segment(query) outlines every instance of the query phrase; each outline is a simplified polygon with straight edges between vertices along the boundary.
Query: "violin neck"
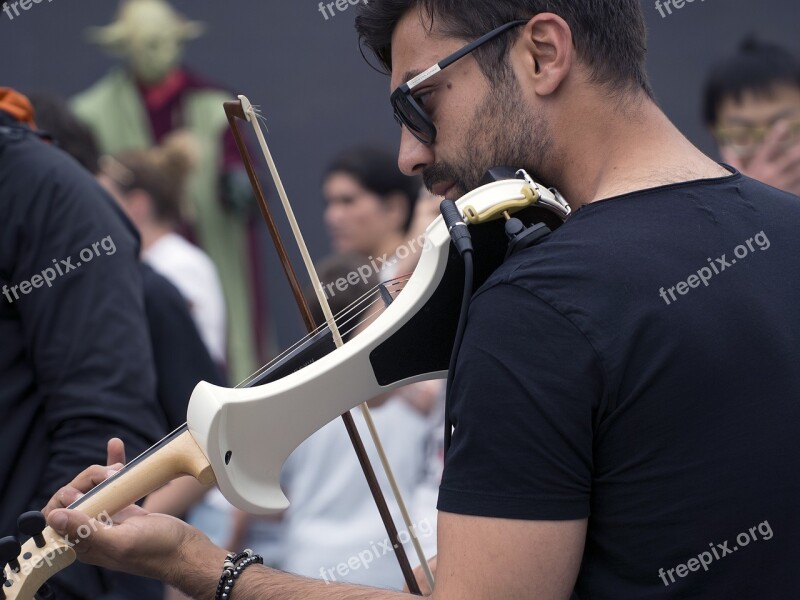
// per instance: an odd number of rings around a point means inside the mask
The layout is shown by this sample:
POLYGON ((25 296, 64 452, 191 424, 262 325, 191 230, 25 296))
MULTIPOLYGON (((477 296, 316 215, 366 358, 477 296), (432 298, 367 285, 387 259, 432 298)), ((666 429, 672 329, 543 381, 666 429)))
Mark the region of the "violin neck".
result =
POLYGON ((192 476, 202 484, 207 485, 214 483, 215 478, 210 464, 185 425, 184 425, 132 461, 116 474, 97 486, 74 503, 70 507, 96 518, 104 513, 111 515, 136 502, 178 477, 186 475, 192 476))

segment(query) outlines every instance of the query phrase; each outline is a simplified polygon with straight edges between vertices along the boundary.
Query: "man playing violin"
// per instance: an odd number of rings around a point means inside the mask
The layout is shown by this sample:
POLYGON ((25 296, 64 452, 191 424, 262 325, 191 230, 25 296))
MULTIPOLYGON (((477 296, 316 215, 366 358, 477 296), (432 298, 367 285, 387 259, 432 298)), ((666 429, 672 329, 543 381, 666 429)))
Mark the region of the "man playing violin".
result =
MULTIPOLYGON (((439 554, 434 598, 440 600, 485 599, 800 598, 800 579, 793 564, 800 555, 800 517, 797 512, 800 420, 800 370, 796 369, 800 321, 800 207, 795 198, 714 163, 685 139, 657 106, 645 70, 645 26, 637 0, 510 0, 493 4, 474 0, 372 0, 356 21, 361 37, 391 71, 392 103, 402 128, 399 162, 405 174, 421 174, 431 191, 455 200, 478 186, 484 171, 498 164, 521 167, 563 192, 575 212, 568 222, 538 244, 509 258, 474 296, 452 387, 453 433, 439 496, 439 554)), ((76 547, 81 560, 168 581, 195 598, 213 598, 226 552, 178 520, 130 508, 76 547)), ((232 599, 400 599, 403 593, 313 581, 252 564, 236 581, 232 599)), ((87 517, 59 509, 106 477, 109 468, 93 466, 53 498, 47 510, 50 526, 73 537, 87 517)), ((121 446, 110 444, 110 463, 123 461, 121 446)))

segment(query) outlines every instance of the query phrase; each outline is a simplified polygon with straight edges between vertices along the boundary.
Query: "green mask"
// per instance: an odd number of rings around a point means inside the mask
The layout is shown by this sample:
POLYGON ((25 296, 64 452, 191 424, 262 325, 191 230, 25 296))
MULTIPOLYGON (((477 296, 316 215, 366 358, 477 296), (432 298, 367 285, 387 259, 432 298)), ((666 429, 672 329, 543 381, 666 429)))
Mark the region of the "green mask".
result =
POLYGON ((92 29, 89 33, 91 39, 105 46, 116 54, 126 59, 136 77, 144 83, 152 85, 160 82, 181 63, 184 41, 200 36, 203 28, 200 23, 188 21, 177 13, 165 0, 122 0, 116 21, 107 27, 92 29))

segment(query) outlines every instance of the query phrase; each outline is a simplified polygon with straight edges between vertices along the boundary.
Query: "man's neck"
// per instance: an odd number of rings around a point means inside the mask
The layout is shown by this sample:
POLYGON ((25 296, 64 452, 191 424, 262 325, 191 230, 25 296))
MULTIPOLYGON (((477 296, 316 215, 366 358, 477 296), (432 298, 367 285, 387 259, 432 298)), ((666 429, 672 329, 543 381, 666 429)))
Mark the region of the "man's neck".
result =
POLYGON ((575 140, 574 148, 564 148, 562 165, 558 177, 559 189, 574 209, 591 202, 641 190, 669 184, 724 176, 729 174, 725 169, 703 154, 685 138, 654 103, 643 99, 637 106, 624 110, 609 107, 573 114, 559 131, 565 140, 575 140))

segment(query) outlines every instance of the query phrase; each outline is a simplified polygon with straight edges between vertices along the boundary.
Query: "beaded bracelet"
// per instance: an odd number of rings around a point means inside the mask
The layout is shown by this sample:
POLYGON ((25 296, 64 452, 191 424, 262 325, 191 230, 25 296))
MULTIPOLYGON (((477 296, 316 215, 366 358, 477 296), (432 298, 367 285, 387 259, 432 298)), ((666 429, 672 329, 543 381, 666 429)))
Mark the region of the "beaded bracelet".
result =
POLYGON ((219 581, 214 599, 217 600, 229 600, 231 592, 235 582, 246 568, 253 564, 263 564, 263 559, 260 555, 254 554, 252 550, 247 549, 238 554, 229 553, 224 561, 222 574, 219 581))

